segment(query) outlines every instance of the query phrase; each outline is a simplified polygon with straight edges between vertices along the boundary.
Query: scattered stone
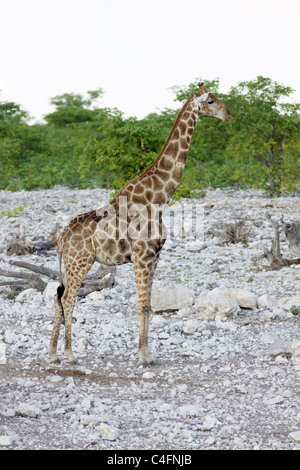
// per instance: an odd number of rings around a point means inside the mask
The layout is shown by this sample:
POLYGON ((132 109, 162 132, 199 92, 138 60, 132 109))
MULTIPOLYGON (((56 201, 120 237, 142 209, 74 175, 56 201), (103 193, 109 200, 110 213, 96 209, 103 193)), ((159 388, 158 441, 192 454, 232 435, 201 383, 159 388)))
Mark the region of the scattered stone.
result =
POLYGON ((169 334, 166 332, 161 332, 160 334, 159 332, 158 338, 162 340, 166 340, 169 339, 169 334))
POLYGON ((180 318, 185 318, 194 315, 196 311, 194 307, 192 306, 187 306, 189 307, 184 307, 178 310, 177 312, 177 316, 180 318))
POLYGON ((151 305, 154 312, 173 311, 179 310, 185 307, 188 307, 192 305, 194 301, 194 295, 192 291, 180 285, 175 286, 171 286, 164 288, 158 288, 153 290, 151 298, 151 305))
MULTIPOLYGON (((117 266, 116 285, 78 299, 75 306, 72 330, 74 354, 79 364, 69 364, 64 355, 64 325, 61 326, 58 347, 59 364, 49 363, 49 342, 53 326, 54 298, 58 283, 54 281, 52 292, 48 284, 44 292, 28 289, 16 296, 14 288, 0 289, 0 389, 1 449, 111 449, 171 448, 190 449, 300 449, 299 430, 299 394, 300 348, 298 332, 299 316, 288 309, 299 306, 299 283, 300 265, 271 271, 264 260, 258 260, 264 244, 269 244, 273 232, 264 221, 264 213, 271 200, 259 191, 208 190, 205 199, 205 247, 202 238, 195 238, 188 223, 185 238, 169 237, 162 251, 153 290, 162 313, 150 316, 149 344, 154 363, 146 367, 137 365, 138 321, 136 309, 137 296, 133 265, 117 266), (252 228, 247 245, 218 243, 213 227, 238 218, 246 213, 252 228), (289 431, 273 433, 273 429, 289 431), (164 295, 156 296, 160 288, 164 295)), ((73 216, 103 205, 110 197, 110 191, 98 189, 77 190, 60 187, 55 189, 16 192, 0 191, 0 204, 11 207, 28 204, 24 217, 1 218, 0 245, 0 268, 8 270, 13 257, 6 255, 7 242, 18 233, 30 233, 30 239, 41 239, 58 223, 63 227, 73 216)), ((300 218, 299 194, 271 199, 274 219, 286 213, 286 218, 300 218)), ((27 254, 24 261, 58 271, 57 249, 47 251, 47 255, 27 254)), ((197 199, 183 201, 186 206, 184 216, 187 223, 197 199)), ((179 208, 182 202, 175 202, 171 207, 179 208)), ((283 251, 287 248, 287 241, 282 240, 283 251)), ((170 228, 169 220, 164 218, 165 225, 170 228)))
POLYGON ((272 310, 273 308, 278 306, 277 302, 271 295, 267 294, 263 294, 262 296, 258 297, 257 306, 259 308, 272 310))
POLYGON ((56 281, 50 281, 47 285, 45 289, 44 288, 43 296, 42 296, 45 303, 47 307, 48 308, 52 310, 52 314, 53 316, 54 306, 54 296, 56 295, 58 286, 60 284, 56 281))
POLYGON ((17 408, 17 414, 24 417, 38 418, 41 413, 41 410, 37 407, 35 405, 24 403, 20 403, 18 407, 17 408))
POLYGON ((201 250, 205 249, 207 246, 207 244, 201 241, 196 240, 196 241, 186 243, 185 245, 185 249, 190 252, 198 252, 201 250))
POLYGON ((189 404, 181 406, 180 406, 177 411, 177 414, 185 418, 188 417, 193 417, 200 416, 204 413, 195 405, 189 404))
POLYGON ((218 289, 218 288, 211 291, 211 294, 215 293, 219 293, 236 300, 239 306, 243 308, 252 309, 258 308, 257 307, 258 299, 257 295, 252 292, 245 290, 237 288, 229 289, 218 289))
POLYGON ((22 303, 25 302, 30 302, 34 301, 37 302, 41 302, 42 300, 42 294, 35 289, 33 288, 29 288, 27 289, 26 289, 16 296, 15 300, 18 302, 22 303))
POLYGON ((8 435, 1 435, 0 438, 0 446, 7 447, 9 447, 15 444, 16 440, 16 438, 8 435))
POLYGON ((7 330, 4 335, 4 339, 7 344, 12 344, 16 342, 17 340, 17 335, 11 330, 7 330))
POLYGON ((273 342, 273 343, 269 345, 267 351, 270 356, 275 357, 279 355, 284 356, 290 357, 292 356, 297 357, 295 356, 300 356, 300 340, 288 341, 278 339, 273 342))
POLYGON ((105 423, 101 422, 99 426, 96 426, 96 428, 100 433, 102 439, 107 440, 114 441, 117 439, 118 435, 118 431, 114 428, 105 423))
POLYGON ((218 423, 218 420, 214 417, 207 415, 204 419, 200 427, 201 430, 204 431, 209 431, 213 429, 218 423))
POLYGON ((300 309, 300 295, 295 295, 297 296, 285 297, 281 298, 278 303, 279 305, 280 306, 286 310, 291 310, 292 307, 299 307, 300 309))
POLYGON ((207 319, 214 319, 216 315, 227 317, 237 315, 240 308, 236 300, 225 295, 221 293, 212 292, 202 297, 198 297, 195 302, 194 306, 196 310, 198 318, 207 319))
POLYGON ((186 334, 192 334, 196 332, 200 326, 201 324, 199 320, 195 319, 191 319, 186 321, 185 320, 182 331, 186 334))
POLYGON ((153 315, 152 318, 151 322, 151 326, 154 328, 163 328, 168 322, 165 318, 160 315, 153 315))
POLYGON ((0 364, 5 364, 6 362, 6 344, 2 342, 0 342, 0 364))
POLYGON ((267 405, 271 405, 282 404, 284 401, 284 397, 280 395, 278 395, 269 399, 265 399, 264 402, 267 405))
POLYGON ((289 433, 288 437, 293 440, 297 442, 300 442, 300 430, 296 431, 294 431, 290 433, 289 433))
POLYGON ((155 377, 155 373, 147 371, 143 373, 142 378, 145 379, 151 379, 155 377))

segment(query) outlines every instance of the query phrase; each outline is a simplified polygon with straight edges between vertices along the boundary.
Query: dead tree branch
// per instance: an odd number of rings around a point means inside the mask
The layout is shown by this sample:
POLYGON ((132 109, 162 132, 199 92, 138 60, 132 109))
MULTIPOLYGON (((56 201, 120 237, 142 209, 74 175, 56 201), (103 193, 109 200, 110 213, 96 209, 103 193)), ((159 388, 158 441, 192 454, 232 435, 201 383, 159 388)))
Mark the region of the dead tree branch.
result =
POLYGON ((11 241, 7 247, 7 254, 10 255, 15 254, 20 256, 21 255, 36 253, 40 253, 49 250, 57 245, 58 236, 59 224, 56 224, 54 228, 50 234, 48 239, 37 242, 33 242, 29 243, 25 241, 25 236, 21 237, 17 236, 11 241))
MULTIPOLYGON (((9 271, 4 269, 0 269, 0 275, 9 278, 15 278, 19 279, 15 281, 9 280, 0 282, 0 285, 4 286, 5 285, 18 288, 27 288, 32 287, 42 291, 48 283, 36 274, 38 274, 51 279, 59 281, 59 271, 53 270, 42 265, 34 265, 30 263, 22 261, 10 261, 9 264, 13 266, 17 266, 34 272, 35 274, 22 271, 9 271)), ((116 269, 115 267, 107 267, 100 266, 96 272, 87 276, 84 280, 78 293, 78 297, 84 297, 94 291, 99 291, 107 287, 111 287, 114 285, 116 269)))
POLYGON ((290 224, 284 222, 282 214, 281 219, 281 224, 278 222, 272 220, 270 214, 266 215, 270 222, 274 230, 274 236, 272 240, 270 250, 264 246, 263 249, 264 254, 261 256, 267 258, 272 268, 279 269, 285 266, 289 266, 293 264, 300 264, 300 223, 294 223, 290 224), (282 229, 286 235, 289 243, 289 247, 290 255, 297 257, 290 259, 284 258, 281 252, 280 241, 280 229, 282 229))

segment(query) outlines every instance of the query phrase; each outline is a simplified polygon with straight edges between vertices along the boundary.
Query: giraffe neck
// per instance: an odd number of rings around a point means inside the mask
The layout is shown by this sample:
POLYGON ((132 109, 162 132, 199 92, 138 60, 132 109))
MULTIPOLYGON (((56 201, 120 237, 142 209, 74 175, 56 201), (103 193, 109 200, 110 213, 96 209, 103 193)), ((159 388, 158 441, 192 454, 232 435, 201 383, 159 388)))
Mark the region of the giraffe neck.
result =
POLYGON ((179 113, 169 136, 161 152, 155 161, 149 169, 145 171, 143 175, 156 175, 163 183, 163 187, 161 190, 161 204, 168 203, 176 190, 181 180, 183 173, 190 144, 198 116, 197 109, 194 104, 192 98, 190 98, 183 107, 179 113))

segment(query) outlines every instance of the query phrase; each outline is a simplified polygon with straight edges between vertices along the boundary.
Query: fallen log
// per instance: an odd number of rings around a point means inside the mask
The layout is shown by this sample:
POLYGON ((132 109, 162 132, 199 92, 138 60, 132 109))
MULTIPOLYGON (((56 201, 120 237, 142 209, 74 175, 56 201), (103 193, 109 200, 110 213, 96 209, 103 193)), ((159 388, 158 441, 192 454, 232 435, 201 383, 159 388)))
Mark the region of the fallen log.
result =
MULTIPOLYGON (((32 271, 34 273, 30 273, 22 271, 11 271, 4 269, 0 269, 0 275, 5 277, 18 279, 14 281, 10 280, 0 282, 0 286, 10 286, 16 288, 21 288, 23 289, 32 287, 43 291, 48 282, 43 280, 38 274, 59 282, 59 271, 54 270, 41 265, 36 265, 22 261, 9 261, 9 265, 16 266, 32 271)), ((78 297, 84 297, 94 291, 99 291, 106 287, 110 287, 114 286, 116 269, 115 267, 105 267, 100 265, 97 271, 86 276, 78 292, 78 297)))
POLYGON ((17 254, 15 255, 21 256, 26 254, 39 253, 45 252, 53 248, 57 245, 58 236, 59 224, 56 224, 54 228, 50 234, 48 239, 35 242, 31 242, 29 243, 25 241, 25 234, 22 238, 17 235, 13 239, 8 245, 6 250, 8 255, 17 254))

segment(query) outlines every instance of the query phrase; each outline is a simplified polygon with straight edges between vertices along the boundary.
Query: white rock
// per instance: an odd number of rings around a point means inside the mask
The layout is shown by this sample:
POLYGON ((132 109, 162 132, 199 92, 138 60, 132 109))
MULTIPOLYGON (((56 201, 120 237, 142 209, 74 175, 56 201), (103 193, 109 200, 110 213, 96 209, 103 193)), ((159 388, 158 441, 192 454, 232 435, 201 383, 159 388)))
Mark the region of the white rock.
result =
POLYGON ((177 312, 177 316, 180 318, 184 318, 195 314, 196 310, 192 307, 194 306, 187 306, 189 307, 184 307, 178 310, 177 312))
POLYGON ((293 357, 297 357, 300 356, 300 340, 294 340, 289 343, 288 342, 287 350, 290 351, 293 357))
POLYGON ((229 289, 221 289, 217 288, 210 292, 213 293, 220 293, 229 297, 236 300, 239 306, 243 308, 246 308, 253 309, 257 308, 258 298, 256 294, 250 291, 249 291, 242 289, 237 288, 229 289))
POLYGON ((53 383, 57 383, 63 380, 62 377, 61 377, 57 375, 49 377, 49 379, 48 380, 53 383))
POLYGON ((35 289, 33 288, 29 288, 27 289, 26 289, 16 296, 15 301, 19 302, 42 301, 42 294, 35 289))
POLYGON ((59 285, 59 283, 55 281, 50 281, 44 290, 43 295, 42 297, 47 307, 48 308, 54 311, 54 297, 57 292, 57 289, 59 285))
POLYGON ((197 240, 195 241, 189 242, 185 244, 185 249, 190 252, 198 252, 203 249, 207 247, 207 245, 203 242, 199 240, 197 240))
POLYGON ((189 404, 185 405, 183 405, 178 408, 177 412, 180 416, 185 417, 193 417, 197 416, 202 415, 202 411, 195 405, 189 404))
POLYGON ((226 439, 230 438, 236 433, 236 429, 234 426, 230 425, 226 425, 222 427, 219 432, 219 435, 221 439, 226 439))
POLYGON ((278 395, 269 399, 265 399, 264 402, 267 405, 271 405, 280 404, 284 402, 284 397, 280 395, 278 395))
POLYGON ((221 293, 214 293, 213 291, 208 294, 202 297, 198 297, 195 302, 194 306, 196 310, 198 317, 205 319, 210 319, 215 318, 216 315, 225 316, 232 316, 236 315, 240 308, 236 300, 225 295, 221 293))
POLYGON ((99 440, 99 436, 98 436, 94 434, 89 434, 86 439, 87 444, 93 444, 91 445, 97 444, 97 443, 99 440))
POLYGON ((112 441, 116 440, 118 435, 118 431, 114 428, 105 423, 101 422, 99 426, 96 426, 96 429, 100 432, 102 439, 108 440, 112 440, 112 441))
POLYGON ((261 340, 263 344, 271 344, 278 340, 279 338, 277 337, 264 332, 261 336, 261 340))
POLYGON ((163 412, 167 412, 169 413, 172 409, 172 405, 168 403, 164 403, 162 404, 158 407, 158 411, 163 412))
POLYGON ((300 307, 300 295, 296 295, 296 296, 281 298, 278 302, 279 306, 285 309, 286 310, 290 310, 292 306, 299 307, 300 307))
POLYGON ((5 364, 6 362, 6 344, 2 342, 0 342, 0 364, 5 364))
POLYGON ((279 338, 274 341, 268 346, 267 351, 270 356, 276 357, 277 355, 281 355, 286 354, 287 343, 288 342, 279 338))
MULTIPOLYGON (((231 331, 233 332, 237 330, 238 326, 239 325, 237 325, 231 321, 228 321, 225 317, 225 321, 224 322, 220 316, 221 315, 216 315, 215 322, 216 320, 216 327, 224 330, 231 331)), ((224 317, 223 318, 224 320, 224 317)))
POLYGON ((218 420, 214 417, 207 415, 204 419, 201 426, 201 430, 204 431, 209 431, 215 427, 218 424, 218 420))
POLYGON ((166 332, 161 332, 160 334, 159 332, 158 338, 164 340, 170 339, 169 338, 169 334, 166 332))
POLYGON ((183 327, 183 332, 187 334, 192 334, 197 331, 198 327, 199 328, 201 323, 196 319, 190 319, 186 321, 185 320, 183 327))
POLYGON ((278 339, 271 344, 270 344, 267 350, 268 354, 274 357, 281 355, 291 356, 295 357, 300 356, 300 340, 287 341, 279 339, 278 339))
POLYGON ((151 318, 151 326, 154 328, 163 328, 168 322, 165 318, 160 315, 153 315, 151 318))
POLYGON ((8 447, 14 444, 16 440, 14 437, 7 435, 1 435, 0 438, 0 446, 4 447, 8 447))
POLYGON ((22 415, 20 416, 28 417, 37 418, 41 413, 40 409, 34 405, 29 404, 25 403, 20 403, 20 404, 17 409, 17 414, 22 415))
POLYGON ((13 344, 17 339, 17 335, 11 330, 7 330, 4 335, 4 339, 7 344, 13 344))
POLYGON ((98 302, 98 301, 102 302, 104 300, 104 296, 103 292, 99 291, 93 291, 85 297, 86 302, 87 301, 89 300, 93 302, 98 302))
POLYGON ((277 302, 272 296, 268 294, 265 294, 259 297, 258 298, 257 304, 258 308, 261 308, 268 309, 272 310, 273 308, 278 306, 277 302))
POLYGON ((151 299, 151 305, 154 312, 167 311, 173 311, 178 310, 184 307, 187 307, 192 305, 194 301, 194 296, 193 291, 180 285, 175 286, 170 286, 162 288, 153 289, 151 299))
POLYGON ((151 379, 155 377, 155 373, 147 371, 142 375, 143 380, 144 379, 151 379))
POLYGON ((300 430, 299 430, 297 431, 296 431, 289 433, 288 437, 289 437, 293 440, 297 442, 300 442, 300 430))
POLYGON ((300 358, 295 358, 293 361, 293 366, 295 370, 300 371, 300 358))

